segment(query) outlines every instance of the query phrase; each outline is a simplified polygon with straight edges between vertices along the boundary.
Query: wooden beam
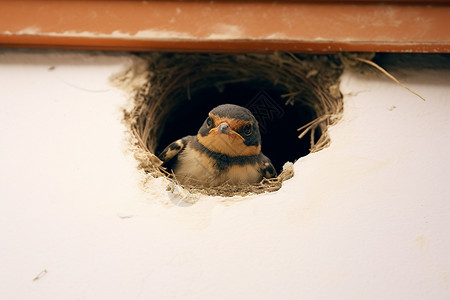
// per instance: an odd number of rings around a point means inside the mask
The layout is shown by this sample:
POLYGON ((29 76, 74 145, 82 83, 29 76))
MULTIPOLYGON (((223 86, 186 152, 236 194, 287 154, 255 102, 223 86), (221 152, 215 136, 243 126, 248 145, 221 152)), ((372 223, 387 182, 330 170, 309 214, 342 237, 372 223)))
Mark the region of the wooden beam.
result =
POLYGON ((450 53, 450 6, 448 2, 434 3, 393 2, 383 3, 367 2, 300 2, 296 1, 278 2, 256 1, 101 1, 0 1, 0 46, 5 47, 48 48, 135 51, 243 52, 266 52, 278 50, 312 53, 326 53, 344 51, 414 52, 450 53))

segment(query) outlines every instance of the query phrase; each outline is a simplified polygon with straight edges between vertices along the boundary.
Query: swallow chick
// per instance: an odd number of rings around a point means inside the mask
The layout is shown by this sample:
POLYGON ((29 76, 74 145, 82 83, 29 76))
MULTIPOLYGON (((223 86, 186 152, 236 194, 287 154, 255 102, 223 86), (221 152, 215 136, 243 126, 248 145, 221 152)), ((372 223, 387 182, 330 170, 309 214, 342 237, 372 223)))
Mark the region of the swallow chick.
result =
POLYGON ((210 111, 205 121, 195 136, 187 136, 176 141, 167 146, 159 155, 164 167, 170 166, 179 182, 183 184, 188 184, 209 187, 216 186, 226 183, 237 185, 259 183, 263 178, 272 178, 277 176, 275 169, 270 160, 261 151, 261 138, 257 121, 249 110, 237 105, 225 104, 217 107, 210 111))

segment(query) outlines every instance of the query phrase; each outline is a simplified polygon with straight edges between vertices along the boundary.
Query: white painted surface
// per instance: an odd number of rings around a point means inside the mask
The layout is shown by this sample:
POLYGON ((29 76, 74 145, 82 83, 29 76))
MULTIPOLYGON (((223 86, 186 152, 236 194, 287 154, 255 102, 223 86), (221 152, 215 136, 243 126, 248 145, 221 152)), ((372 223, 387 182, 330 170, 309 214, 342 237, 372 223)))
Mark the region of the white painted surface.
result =
POLYGON ((343 121, 331 129, 332 147, 308 156, 295 163, 296 175, 276 193, 226 201, 219 198, 206 198, 189 207, 178 207, 169 202, 164 179, 151 182, 152 190, 143 193, 134 160, 126 151, 125 127, 121 123, 121 108, 126 102, 126 96, 108 83, 109 76, 129 65, 131 60, 128 56, 53 52, 0 52, 0 299, 320 299, 450 299, 450 293, 450 156, 449 122, 450 110, 450 69, 429 68, 403 69, 396 73, 403 82, 428 99, 424 102, 382 77, 346 72, 341 89, 346 95, 343 121), (46 269, 38 280, 32 280, 46 269))

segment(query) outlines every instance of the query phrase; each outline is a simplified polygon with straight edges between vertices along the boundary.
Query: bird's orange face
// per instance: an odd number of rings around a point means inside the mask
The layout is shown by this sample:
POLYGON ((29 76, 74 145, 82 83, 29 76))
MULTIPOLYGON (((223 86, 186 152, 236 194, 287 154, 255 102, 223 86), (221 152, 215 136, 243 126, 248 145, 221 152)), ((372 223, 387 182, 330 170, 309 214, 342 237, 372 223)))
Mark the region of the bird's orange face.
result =
POLYGON ((197 136, 200 143, 211 151, 227 155, 232 157, 243 156, 250 156, 259 154, 261 150, 261 145, 250 145, 246 144, 246 138, 253 134, 254 126, 255 126, 252 121, 241 120, 229 117, 223 117, 210 113, 204 125, 208 130, 206 135, 198 134, 197 136))

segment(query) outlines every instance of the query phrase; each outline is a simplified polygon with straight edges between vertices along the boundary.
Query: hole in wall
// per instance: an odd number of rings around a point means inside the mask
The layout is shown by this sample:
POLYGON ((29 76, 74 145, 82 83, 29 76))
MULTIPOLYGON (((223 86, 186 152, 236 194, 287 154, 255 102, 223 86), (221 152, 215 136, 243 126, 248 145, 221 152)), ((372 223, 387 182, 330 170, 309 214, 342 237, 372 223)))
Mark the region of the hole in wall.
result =
MULTIPOLYGON (((278 173, 282 175, 283 165, 288 161, 293 162, 301 157, 326 147, 330 142, 326 129, 340 118, 343 106, 338 84, 343 68, 338 57, 329 55, 317 56, 295 55, 288 53, 276 53, 269 55, 241 54, 149 54, 142 57, 147 61, 149 73, 146 84, 136 94, 134 108, 125 115, 139 146, 147 155, 141 155, 141 167, 154 175, 162 174, 154 155, 158 155, 170 143, 187 135, 195 135, 207 116, 209 111, 220 104, 230 103, 246 107, 253 113, 260 126, 262 141, 262 152, 271 159, 278 173), (302 132, 297 130, 303 126, 302 132)), ((260 192, 278 190, 286 176, 276 178, 256 187, 247 187, 244 192, 260 192)), ((218 188, 206 192, 210 194, 231 195, 242 192, 241 188, 228 188, 226 193, 218 188)))

